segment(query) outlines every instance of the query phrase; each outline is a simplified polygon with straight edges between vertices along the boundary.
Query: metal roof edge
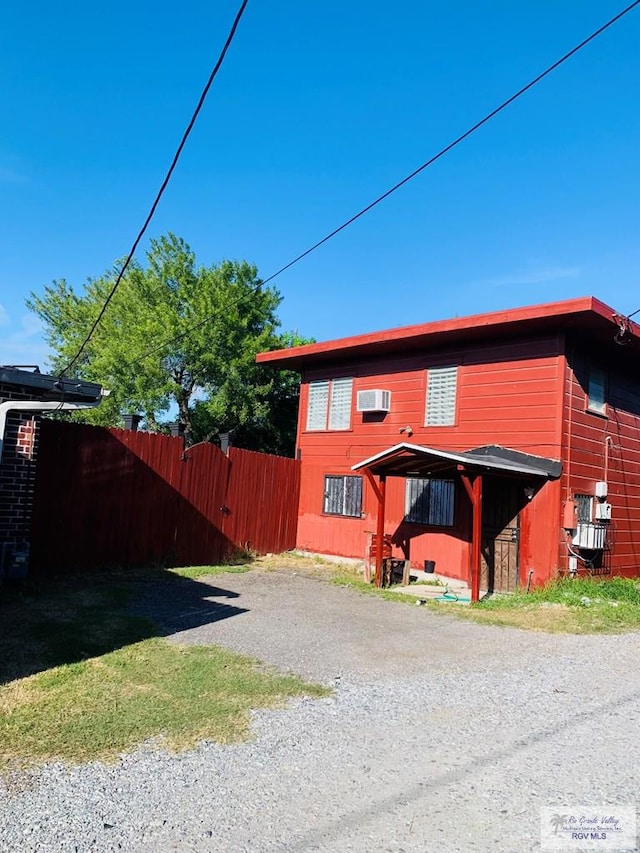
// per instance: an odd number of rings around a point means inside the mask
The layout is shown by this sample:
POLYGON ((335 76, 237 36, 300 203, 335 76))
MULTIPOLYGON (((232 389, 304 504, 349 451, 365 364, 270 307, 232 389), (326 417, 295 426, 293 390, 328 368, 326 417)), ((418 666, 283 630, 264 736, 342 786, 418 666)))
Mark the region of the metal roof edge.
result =
POLYGON ((495 445, 478 448, 458 453, 420 445, 400 443, 378 453, 352 466, 351 471, 359 471, 389 460, 405 451, 412 452, 419 456, 430 456, 464 465, 472 465, 495 471, 502 471, 556 479, 560 476, 562 469, 561 463, 555 460, 535 456, 495 445), (487 454, 482 452, 489 448, 498 451, 498 454, 487 454), (538 462, 551 464, 534 464, 538 462), (504 457, 499 452, 504 451, 504 457))
MULTIPOLYGON (((302 363, 329 357, 334 353, 344 351, 355 353, 377 345, 391 345, 400 341, 458 333, 470 329, 503 327, 518 323, 572 316, 591 313, 599 316, 615 325, 614 316, 620 316, 609 306, 592 295, 567 300, 503 310, 394 328, 285 349, 259 353, 256 357, 256 362, 286 368, 290 362, 292 369, 298 369, 302 363)), ((633 324, 635 333, 640 335, 640 328, 633 324)))
POLYGON ((34 389, 34 394, 41 396, 49 396, 58 399, 63 396, 67 398, 97 399, 103 396, 103 389, 100 384, 83 380, 65 378, 61 380, 54 376, 37 372, 24 370, 10 366, 0 366, 0 383, 25 388, 34 389))
POLYGON ((400 450, 407 449, 411 450, 424 451, 427 447, 405 443, 400 443, 378 453, 371 457, 351 467, 351 470, 357 470, 361 468, 366 467, 378 460, 392 455, 400 450))

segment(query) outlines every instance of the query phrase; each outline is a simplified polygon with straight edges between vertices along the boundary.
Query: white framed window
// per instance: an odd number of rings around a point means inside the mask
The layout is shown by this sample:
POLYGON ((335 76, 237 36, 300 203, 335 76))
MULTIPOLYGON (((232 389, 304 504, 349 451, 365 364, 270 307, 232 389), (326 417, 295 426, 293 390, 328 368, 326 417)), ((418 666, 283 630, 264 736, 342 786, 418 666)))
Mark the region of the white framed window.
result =
POLYGON ((453 480, 414 478, 407 478, 405 482, 405 521, 415 523, 436 526, 445 526, 450 527, 454 525, 455 484, 453 480))
POLYGON ((309 383, 307 419, 306 430, 325 430, 326 428, 329 393, 330 384, 329 381, 318 381, 309 383))
POLYGON ((595 412, 601 414, 606 414, 606 374, 601 368, 590 367, 588 377, 587 407, 589 411, 595 412))
POLYGON ((349 378, 347 379, 338 379, 332 380, 329 405, 329 413, 328 426, 329 430, 349 430, 351 423, 352 393, 353 385, 353 380, 349 378))
POLYGON ((306 429, 310 431, 331 430, 348 430, 351 426, 351 416, 353 389, 353 378, 342 378, 340 379, 315 381, 309 383, 308 403, 306 429))
POLYGON ((425 426, 446 426, 455 424, 458 368, 454 365, 429 368, 427 372, 427 385, 425 419, 425 426))
POLYGON ((360 517, 362 510, 362 477, 351 475, 325 475, 324 482, 324 489, 323 512, 330 514, 352 517, 360 517))

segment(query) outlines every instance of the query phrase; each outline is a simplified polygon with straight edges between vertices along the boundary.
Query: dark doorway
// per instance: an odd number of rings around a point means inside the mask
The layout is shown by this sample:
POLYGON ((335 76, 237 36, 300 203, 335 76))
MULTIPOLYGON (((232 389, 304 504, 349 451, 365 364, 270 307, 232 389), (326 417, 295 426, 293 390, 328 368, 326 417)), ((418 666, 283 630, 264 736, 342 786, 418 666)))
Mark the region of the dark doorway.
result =
POLYGON ((482 508, 482 531, 480 588, 489 592, 513 592, 519 586, 519 541, 520 537, 519 512, 525 501, 522 483, 515 480, 485 477, 483 485, 482 508))

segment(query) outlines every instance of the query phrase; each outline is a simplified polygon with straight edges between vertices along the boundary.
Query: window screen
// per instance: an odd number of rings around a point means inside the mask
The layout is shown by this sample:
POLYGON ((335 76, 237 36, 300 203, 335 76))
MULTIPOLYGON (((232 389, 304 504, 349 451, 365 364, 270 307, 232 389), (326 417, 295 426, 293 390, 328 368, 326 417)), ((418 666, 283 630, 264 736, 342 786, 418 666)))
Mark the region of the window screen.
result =
POLYGON ((447 367, 429 368, 427 375, 427 393, 425 423, 427 426, 450 425, 455 424, 456 397, 457 385, 457 366, 448 366, 447 367))
POLYGON ((454 522, 454 512, 455 490, 454 482, 450 480, 408 478, 406 482, 405 501, 405 521, 436 526, 452 526, 454 522))
POLYGON ((592 521, 592 512, 593 498, 591 495, 581 494, 576 494, 574 497, 576 507, 577 521, 579 523, 587 523, 592 521))
POLYGON ((329 381, 319 381, 309 383, 308 409, 307 416, 307 430, 322 430, 326 429, 327 410, 329 397, 329 381))
POLYGON ((353 379, 337 379, 332 381, 331 386, 331 390, 329 412, 329 430, 345 430, 350 428, 351 420, 352 392, 353 379))
POLYGON ((362 510, 362 477, 347 475, 348 476, 326 475, 324 481, 324 496, 323 511, 330 514, 354 517, 360 517, 362 510))
POLYGON ((348 430, 351 425, 352 391, 353 382, 351 378, 343 379, 316 381, 309 383, 307 419, 306 430, 311 431, 328 430, 348 430))

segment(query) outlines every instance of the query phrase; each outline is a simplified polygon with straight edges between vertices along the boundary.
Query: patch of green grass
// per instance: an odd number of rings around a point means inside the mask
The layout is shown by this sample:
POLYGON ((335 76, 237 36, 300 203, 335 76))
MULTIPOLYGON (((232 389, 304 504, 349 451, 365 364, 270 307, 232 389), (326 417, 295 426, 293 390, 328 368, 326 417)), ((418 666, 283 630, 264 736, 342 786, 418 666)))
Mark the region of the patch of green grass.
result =
POLYGON ((176 575, 183 578, 194 579, 228 573, 230 574, 245 573, 251 571, 251 566, 244 564, 234 564, 230 563, 228 564, 213 566, 195 566, 174 568, 167 570, 172 574, 176 575))
POLYGON ((225 555, 223 559, 223 565, 232 566, 252 563, 257 558, 257 554, 249 546, 249 542, 243 547, 237 547, 230 553, 225 555))
MULTIPOLYGON (((542 588, 535 588, 528 594, 521 592, 510 595, 488 597, 476 604, 427 600, 424 606, 430 612, 492 625, 509 626, 552 633, 617 633, 640 630, 640 582, 633 579, 617 578, 605 579, 587 578, 566 578, 553 582, 542 588)), ((364 582, 362 572, 350 564, 337 564, 318 557, 290 552, 257 559, 254 566, 273 570, 292 569, 311 577, 392 601, 416 605, 416 596, 379 588, 364 582)), ((423 585, 431 586, 432 582, 428 581, 423 585)))
MULTIPOLYGON (((111 759, 150 738, 158 738, 170 749, 189 747, 204 738, 226 742, 247 736, 251 709, 276 707, 290 697, 302 695, 323 696, 329 692, 325 688, 261 668, 255 661, 217 647, 180 647, 156 636, 154 624, 131 613, 131 606, 147 582, 166 583, 169 600, 179 585, 192 583, 192 578, 225 570, 229 567, 191 567, 176 573, 157 570, 105 573, 45 583, 23 594, 3 594, 0 602, 0 771, 24 763, 56 759, 68 761, 111 759)), ((246 571, 248 567, 232 567, 230 571, 246 571)))
POLYGON ((640 606, 640 586, 636 580, 618 577, 600 580, 588 578, 564 578, 549 584, 539 589, 535 589, 529 596, 541 601, 557 602, 585 607, 594 602, 603 601, 634 604, 640 606))
POLYGON ((376 596, 391 601, 405 603, 416 604, 416 596, 377 587, 372 583, 368 583, 363 579, 362 574, 355 570, 343 565, 338 565, 331 573, 331 583, 338 586, 351 588, 364 594, 376 596))
MULTIPOLYGON (((615 577, 610 579, 564 578, 535 589, 528 594, 521 592, 510 595, 488 597, 470 607, 454 611, 461 617, 496 625, 507 625, 541 631, 585 634, 590 633, 616 633, 640 629, 640 586, 635 580, 615 577)), ((453 612, 453 608, 448 608, 445 604, 442 611, 453 612)))
POLYGON ((304 683, 300 678, 259 670, 251 659, 216 647, 179 647, 158 638, 151 638, 95 658, 55 668, 11 683, 0 689, 0 767, 18 759, 79 761, 112 759, 151 738, 158 738, 170 749, 188 748, 205 738, 227 743, 246 737, 249 728, 250 709, 280 706, 286 698, 303 695, 323 696, 329 692, 324 688, 304 683))
MULTIPOLYGON (((366 595, 371 595, 398 603, 416 604, 416 596, 395 591, 403 587, 396 586, 392 589, 375 587, 374 583, 368 583, 364 580, 362 570, 350 563, 341 563, 325 560, 316 555, 310 557, 305 555, 299 555, 294 552, 289 552, 282 555, 274 555, 268 558, 263 557, 256 560, 255 565, 268 570, 293 569, 306 576, 330 582, 334 585, 351 589, 366 595)), ((432 581, 428 585, 434 585, 432 581)))
MULTIPOLYGON (((553 633, 617 633, 640 630, 640 581, 622 578, 601 579, 587 578, 566 579, 555 581, 542 588, 535 588, 528 594, 521 592, 510 595, 488 597, 476 604, 464 605, 454 602, 426 600, 425 607, 429 611, 478 622, 553 633)), ((416 605, 416 596, 388 590, 380 590, 365 582, 361 572, 351 565, 334 563, 290 552, 283 555, 273 555, 268 561, 261 557, 255 564, 263 568, 288 568, 369 595, 374 595, 392 601, 416 605)), ((431 586, 433 582, 428 581, 423 585, 431 586)))
POLYGON ((32 674, 41 670, 82 660, 149 637, 154 630, 148 621, 134 616, 126 610, 136 583, 132 580, 125 581, 120 573, 112 575, 99 574, 94 576, 43 582, 27 591, 20 593, 3 592, 0 602, 0 622, 3 626, 0 636, 0 684, 32 674))

